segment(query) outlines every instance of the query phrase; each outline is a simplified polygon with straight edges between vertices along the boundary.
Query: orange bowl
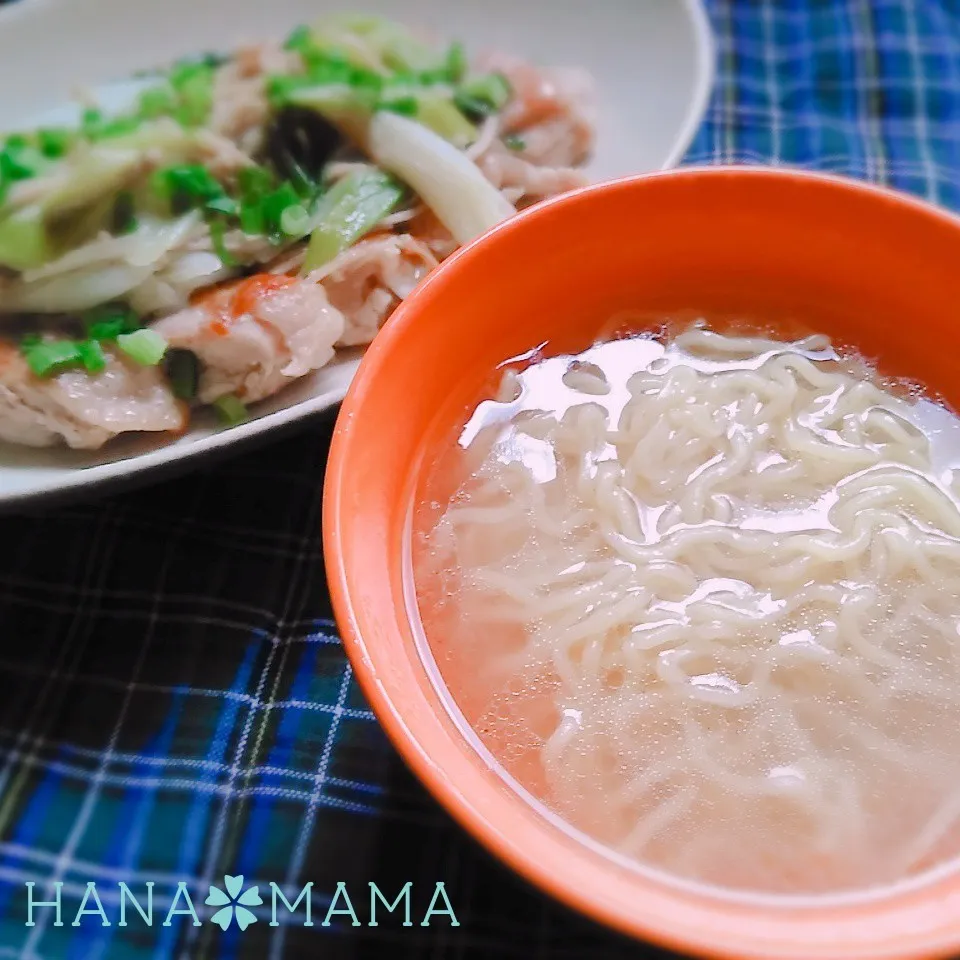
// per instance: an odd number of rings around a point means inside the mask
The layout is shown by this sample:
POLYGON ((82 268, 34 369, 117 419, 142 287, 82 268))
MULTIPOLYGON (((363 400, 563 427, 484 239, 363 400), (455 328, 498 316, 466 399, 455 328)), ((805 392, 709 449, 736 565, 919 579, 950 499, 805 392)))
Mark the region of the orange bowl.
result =
POLYGON ((741 896, 692 887, 606 856, 521 795, 468 735, 421 652, 407 610, 406 539, 413 495, 424 472, 478 400, 497 365, 548 340, 548 353, 584 348, 612 316, 625 312, 652 317, 694 310, 708 317, 736 315, 771 323, 798 321, 874 358, 884 372, 921 381, 960 409, 960 220, 914 199, 840 178, 768 169, 694 168, 600 184, 535 207, 494 229, 447 261, 394 314, 366 355, 342 409, 334 437, 325 485, 324 542, 335 612, 359 680, 381 722, 411 767, 453 815, 500 858, 545 891, 607 925, 681 951, 710 957, 850 960, 939 957, 960 951, 960 870, 945 870, 875 893, 805 901, 741 896))

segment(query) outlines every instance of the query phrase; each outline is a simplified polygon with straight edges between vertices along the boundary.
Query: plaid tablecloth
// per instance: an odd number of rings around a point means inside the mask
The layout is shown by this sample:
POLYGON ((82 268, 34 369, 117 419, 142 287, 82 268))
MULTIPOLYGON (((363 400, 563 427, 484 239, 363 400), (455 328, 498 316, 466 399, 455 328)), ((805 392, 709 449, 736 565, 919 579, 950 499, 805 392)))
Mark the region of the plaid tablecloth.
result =
MULTIPOLYGON (((330 617, 320 542, 319 506, 330 419, 296 436, 172 482, 84 506, 0 520, 0 957, 52 960, 305 957, 542 958, 547 960, 652 956, 654 951, 623 941, 546 900, 491 860, 434 805, 398 760, 359 694, 330 617), (224 888, 224 875, 239 876, 266 895, 245 932, 234 921, 224 933, 209 919, 218 906, 203 905, 210 883, 224 888), (391 898, 411 881, 412 926, 392 914, 368 926, 370 881, 391 898), (272 927, 268 887, 272 881, 291 900, 312 880, 314 927, 282 908, 272 927), (146 883, 153 883, 154 913, 150 927, 126 904, 127 926, 119 925, 120 881, 145 905, 146 883), (442 881, 460 926, 441 915, 419 925, 438 881, 442 881), (342 913, 320 926, 341 881, 361 924, 342 913), (36 901, 52 901, 59 882, 63 927, 51 907, 36 907, 33 926, 26 926, 29 881, 36 901), (93 911, 72 925, 91 882, 109 926, 93 911), (169 909, 187 910, 185 891, 201 923, 169 909)), ((944 0, 711 0, 710 11, 719 45, 719 77, 708 116, 687 159, 692 162, 770 161, 840 171, 891 184, 949 205, 960 206, 960 3, 944 0)), ((584 18, 602 15, 603 3, 584 6, 584 18)))

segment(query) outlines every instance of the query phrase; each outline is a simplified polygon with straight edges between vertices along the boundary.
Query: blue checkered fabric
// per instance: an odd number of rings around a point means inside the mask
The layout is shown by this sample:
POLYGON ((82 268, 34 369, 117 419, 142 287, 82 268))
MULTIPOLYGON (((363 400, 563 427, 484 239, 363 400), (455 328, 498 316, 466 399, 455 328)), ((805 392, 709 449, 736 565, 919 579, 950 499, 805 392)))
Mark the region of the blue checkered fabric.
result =
MULTIPOLYGON (((331 619, 320 541, 320 490, 331 423, 328 418, 300 434, 175 481, 92 504, 0 521, 0 957, 36 960, 352 957, 581 960, 661 955, 608 933, 545 899, 491 860, 430 801, 390 748, 358 690, 331 619), (252 907, 257 923, 220 932, 201 898, 226 875, 239 875, 262 890, 273 880, 291 901, 307 881, 313 881, 314 927, 284 910, 273 927, 266 907, 252 907), (389 917, 368 926, 370 881, 391 896, 412 881, 413 927, 389 917), (142 900, 146 882, 154 882, 154 924, 117 924, 121 880, 142 900), (460 926, 439 918, 426 928, 419 925, 437 881, 444 882, 460 926), (353 896, 361 926, 339 914, 328 929, 319 925, 339 881, 353 896), (162 925, 182 880, 193 894, 202 923, 178 915, 162 925), (89 916, 71 924, 89 882, 94 882, 110 927, 89 916), (28 881, 36 900, 50 901, 59 882, 64 926, 56 926, 53 908, 37 908, 34 927, 26 926, 28 881)), ((889 184, 953 207, 960 206, 960 4, 952 0, 714 0, 709 5, 718 44, 719 74, 709 113, 688 155, 689 163, 776 162, 847 173, 889 184)))

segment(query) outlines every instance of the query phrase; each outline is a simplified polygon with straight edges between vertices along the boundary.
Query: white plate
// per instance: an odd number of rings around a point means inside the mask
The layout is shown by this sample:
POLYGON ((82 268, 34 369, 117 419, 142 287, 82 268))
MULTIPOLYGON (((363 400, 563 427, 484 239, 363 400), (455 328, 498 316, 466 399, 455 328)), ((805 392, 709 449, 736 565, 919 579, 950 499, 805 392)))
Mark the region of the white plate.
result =
MULTIPOLYGON (((699 0, 375 0, 117 0, 21 0, 0 13, 0 130, 30 125, 37 117, 65 101, 76 87, 120 79, 140 69, 161 66, 178 57, 208 51, 227 51, 245 41, 285 36, 292 27, 325 11, 349 8, 385 14, 410 25, 425 25, 452 39, 461 39, 471 52, 488 46, 511 51, 543 64, 585 66, 598 80, 602 102, 596 157, 588 171, 594 180, 677 165, 688 147, 705 109, 713 79, 714 55, 708 20, 699 0)), ((39 451, 0 444, 0 506, 14 506, 39 497, 85 491, 97 485, 180 464, 264 434, 336 405, 343 397, 360 359, 348 355, 255 407, 255 419, 229 430, 218 429, 212 419, 197 418, 189 432, 178 439, 124 437, 91 454, 57 449, 39 451)))

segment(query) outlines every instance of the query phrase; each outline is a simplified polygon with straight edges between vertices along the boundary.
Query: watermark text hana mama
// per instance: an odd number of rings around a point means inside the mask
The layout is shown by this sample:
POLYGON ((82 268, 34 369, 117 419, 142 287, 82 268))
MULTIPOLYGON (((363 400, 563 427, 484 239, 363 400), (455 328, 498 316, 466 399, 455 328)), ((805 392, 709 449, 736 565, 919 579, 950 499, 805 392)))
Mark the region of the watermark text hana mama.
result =
POLYGON ((245 887, 243 876, 226 875, 221 886, 210 885, 208 895, 199 903, 216 909, 202 921, 187 883, 183 881, 169 887, 166 908, 155 909, 155 882, 149 881, 132 888, 125 883, 103 884, 88 882, 82 895, 74 899, 63 895, 63 882, 53 883, 50 899, 42 900, 34 882, 26 882, 26 927, 35 926, 40 910, 51 911, 54 927, 98 924, 103 927, 154 926, 170 927, 177 923, 190 923, 197 927, 210 922, 226 930, 233 924, 243 931, 259 920, 254 908, 261 907, 261 917, 268 916, 269 926, 279 926, 285 913, 289 915, 284 922, 310 927, 315 926, 328 927, 335 921, 374 927, 386 922, 408 927, 416 925, 427 927, 436 922, 457 927, 459 923, 443 882, 437 882, 429 892, 429 901, 418 910, 414 899, 413 883, 407 882, 399 891, 383 892, 375 882, 368 883, 366 890, 351 890, 341 881, 322 909, 314 909, 314 882, 308 882, 289 899, 275 882, 269 882, 262 896, 258 886, 245 887))

